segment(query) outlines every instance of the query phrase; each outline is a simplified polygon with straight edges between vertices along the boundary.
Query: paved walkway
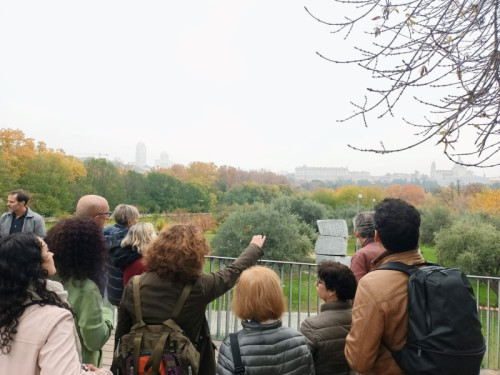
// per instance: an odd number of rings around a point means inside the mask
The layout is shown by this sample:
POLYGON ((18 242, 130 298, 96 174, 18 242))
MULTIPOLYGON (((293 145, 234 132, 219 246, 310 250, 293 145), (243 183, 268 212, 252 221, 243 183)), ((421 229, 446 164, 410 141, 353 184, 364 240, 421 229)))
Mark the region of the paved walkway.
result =
MULTIPOLYGON (((102 367, 109 369, 111 367, 113 354, 114 342, 114 329, 110 338, 103 348, 103 363, 102 367)), ((215 344, 218 349, 222 341, 214 341, 214 345, 215 344)), ((216 357, 218 353, 219 352, 216 352, 216 357)))
MULTIPOLYGON (((110 338, 103 348, 103 365, 102 367, 109 369, 111 365, 112 361, 113 354, 114 340, 114 329, 113 332, 110 338)), ((500 371, 488 370, 481 370, 480 375, 500 375, 500 371)), ((214 341, 214 343, 218 349, 222 341, 214 341)), ((216 357, 218 354, 218 352, 216 352, 216 357)))

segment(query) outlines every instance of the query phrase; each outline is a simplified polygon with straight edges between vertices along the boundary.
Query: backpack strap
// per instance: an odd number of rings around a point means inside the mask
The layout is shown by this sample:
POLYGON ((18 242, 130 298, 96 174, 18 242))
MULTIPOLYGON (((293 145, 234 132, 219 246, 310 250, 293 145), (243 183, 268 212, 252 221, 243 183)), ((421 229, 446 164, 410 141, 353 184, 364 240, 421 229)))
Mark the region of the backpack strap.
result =
POLYGON ((411 276, 412 274, 418 270, 418 267, 425 266, 439 266, 438 264, 424 261, 426 262, 413 265, 408 265, 404 263, 400 262, 389 262, 375 269, 374 271, 379 270, 390 270, 399 271, 407 274, 411 276))
POLYGON ((243 366, 238 340, 237 333, 233 333, 229 335, 230 339, 231 352, 232 352, 234 367, 233 374, 238 375, 244 375, 246 372, 244 365, 243 366))
POLYGON ((169 335, 169 332, 164 332, 156 344, 147 362, 144 367, 144 373, 150 373, 147 371, 151 368, 153 374, 159 370, 162 358, 162 354, 169 335))
POLYGON ((175 305, 171 315, 171 319, 175 321, 177 319, 180 312, 187 298, 190 293, 192 286, 191 284, 186 284, 183 289, 180 296, 175 305))
POLYGON ((143 321, 141 305, 140 290, 140 276, 134 276, 133 279, 133 295, 135 311, 136 319, 136 323, 140 324, 141 325, 145 325, 144 321, 143 321))

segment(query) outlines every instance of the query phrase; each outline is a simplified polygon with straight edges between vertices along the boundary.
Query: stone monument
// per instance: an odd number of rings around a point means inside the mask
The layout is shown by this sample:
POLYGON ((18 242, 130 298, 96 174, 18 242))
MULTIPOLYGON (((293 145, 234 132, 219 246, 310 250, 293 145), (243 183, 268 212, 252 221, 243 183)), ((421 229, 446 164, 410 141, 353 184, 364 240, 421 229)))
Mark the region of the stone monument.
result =
POLYGON ((318 229, 320 234, 315 245, 316 263, 319 263, 324 260, 336 261, 344 264, 350 266, 351 257, 347 256, 348 230, 347 224, 345 220, 333 219, 329 220, 317 220, 318 229))

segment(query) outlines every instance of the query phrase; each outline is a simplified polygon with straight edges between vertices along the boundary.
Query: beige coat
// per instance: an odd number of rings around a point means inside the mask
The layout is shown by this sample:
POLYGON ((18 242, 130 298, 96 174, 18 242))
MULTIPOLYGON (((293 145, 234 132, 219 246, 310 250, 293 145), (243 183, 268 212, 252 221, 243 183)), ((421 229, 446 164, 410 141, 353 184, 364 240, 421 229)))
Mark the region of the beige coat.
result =
POLYGON ((44 375, 107 375, 112 373, 107 370, 101 370, 94 372, 87 372, 82 370, 78 351, 78 337, 76 333, 72 314, 68 310, 55 306, 47 305, 43 306, 34 305, 27 308, 19 320, 19 324, 14 339, 10 342, 11 350, 9 354, 0 356, 0 373, 5 374, 44 375))
MULTIPOLYGON (((355 297, 352 314, 352 323, 351 330, 346 339, 345 356, 351 368, 362 374, 373 374, 396 375, 403 374, 402 370, 398 367, 391 354, 384 344, 392 350, 398 351, 402 349, 406 341, 408 320, 407 307, 408 296, 407 292, 408 276, 398 271, 384 270, 370 272, 360 279, 355 297)), ((386 263, 395 261, 407 264, 417 264, 425 262, 417 250, 385 255, 373 267, 377 268, 386 263)))

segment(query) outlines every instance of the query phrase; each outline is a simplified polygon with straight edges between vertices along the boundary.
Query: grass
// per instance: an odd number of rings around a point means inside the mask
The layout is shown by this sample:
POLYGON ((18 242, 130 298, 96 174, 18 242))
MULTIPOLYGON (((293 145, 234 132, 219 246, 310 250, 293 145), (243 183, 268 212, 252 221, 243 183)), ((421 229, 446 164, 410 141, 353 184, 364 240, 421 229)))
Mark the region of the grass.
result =
MULTIPOLYGON (((500 362, 499 357, 500 353, 497 347, 498 337, 498 326, 499 322, 498 311, 490 311, 490 326, 489 328, 490 336, 488 339, 488 351, 483 359, 482 367, 486 369, 487 360, 489 359, 487 368, 492 369, 499 369, 498 363, 500 362)), ((480 310, 479 314, 482 325, 483 336, 487 339, 486 335, 487 333, 487 312, 484 310, 480 310)))
POLYGON ((422 245, 420 248, 422 255, 426 261, 430 262, 437 263, 437 259, 436 255, 435 250, 434 248, 428 246, 422 245))

